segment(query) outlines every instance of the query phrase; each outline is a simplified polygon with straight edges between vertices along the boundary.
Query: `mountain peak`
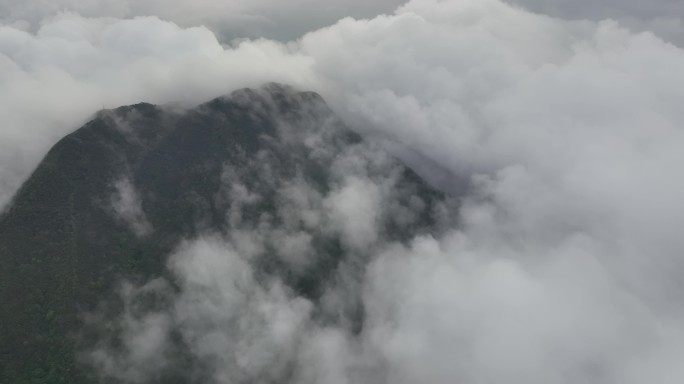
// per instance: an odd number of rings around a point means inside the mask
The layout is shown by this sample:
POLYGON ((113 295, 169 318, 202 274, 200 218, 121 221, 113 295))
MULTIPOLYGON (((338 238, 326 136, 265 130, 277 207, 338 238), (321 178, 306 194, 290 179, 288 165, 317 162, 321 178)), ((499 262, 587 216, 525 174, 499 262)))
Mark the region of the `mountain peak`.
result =
MULTIPOLYGON (((235 235, 250 232, 261 239, 248 253, 256 271, 280 282, 317 305, 339 267, 352 255, 362 255, 382 238, 400 241, 409 234, 434 232, 439 219, 436 211, 445 199, 399 162, 346 127, 315 92, 299 92, 286 85, 271 83, 257 89, 244 88, 186 110, 143 103, 98 112, 89 123, 57 142, 17 194, 7 212, 0 219, 0 262, 7 267, 0 270, 2 317, 10 320, 0 325, 0 357, 9 363, 0 374, 1 382, 12 382, 35 370, 53 375, 56 382, 89 383, 83 369, 76 364, 77 344, 69 335, 78 335, 83 314, 95 310, 98 304, 112 295, 120 279, 144 279, 165 276, 167 256, 186 240, 212 234, 239 243, 235 235)), ((352 304, 346 316, 362 328, 362 307, 352 304)), ((92 342, 80 333, 81 347, 92 342)))

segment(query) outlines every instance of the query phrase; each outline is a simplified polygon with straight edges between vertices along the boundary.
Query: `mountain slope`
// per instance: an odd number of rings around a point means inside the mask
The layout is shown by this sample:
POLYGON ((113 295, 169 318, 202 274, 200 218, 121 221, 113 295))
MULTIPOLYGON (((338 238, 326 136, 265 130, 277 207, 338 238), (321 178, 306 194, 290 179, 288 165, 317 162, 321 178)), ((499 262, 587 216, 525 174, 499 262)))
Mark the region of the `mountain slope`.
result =
MULTIPOLYGON (((345 127, 317 94, 295 91, 285 86, 270 84, 258 90, 243 89, 188 110, 177 110, 143 103, 98 113, 92 121, 63 139, 52 148, 0 218, 0 340, 0 383, 87 383, 97 379, 76 361, 83 358, 78 352, 102 341, 98 327, 83 329, 84 314, 96 312, 99 302, 117 303, 116 286, 121 279, 143 280, 166 275, 166 257, 185 240, 210 233, 226 237, 247 231, 263 234, 252 262, 262 276, 276 276, 294 291, 316 303, 324 294, 337 268, 350 255, 363 255, 380 237, 400 241, 412 235, 437 231, 445 197, 422 181, 416 174, 345 127), (372 226, 364 227, 365 211, 354 211, 366 197, 362 191, 376 197, 368 210, 372 226), (284 247, 294 238, 307 240, 305 250, 284 247)), ((156 377, 149 382, 192 382, 185 369, 196 363, 187 359, 156 377)), ((353 304, 347 313, 357 331, 363 327, 363 307, 353 304)), ((122 309, 115 304, 108 307, 113 317, 122 309)), ((126 381, 111 375, 105 380, 126 381)))

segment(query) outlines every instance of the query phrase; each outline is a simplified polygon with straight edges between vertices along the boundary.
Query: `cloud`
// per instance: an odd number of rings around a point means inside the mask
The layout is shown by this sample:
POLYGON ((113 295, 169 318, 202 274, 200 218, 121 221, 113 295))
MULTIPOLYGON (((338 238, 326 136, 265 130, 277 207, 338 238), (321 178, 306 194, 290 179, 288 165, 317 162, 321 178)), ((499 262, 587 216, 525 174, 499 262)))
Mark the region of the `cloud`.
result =
MULTIPOLYGON (((24 32, 18 25, 0 28, 0 106, 7 128, 0 133, 1 182, 5 201, 52 142, 99 108, 139 101, 193 103, 244 85, 276 80, 321 92, 339 114, 367 137, 390 140, 395 154, 410 161, 428 178, 458 180, 444 185, 461 194, 459 225, 440 235, 420 235, 402 244, 389 239, 375 226, 380 210, 394 214, 394 208, 380 204, 388 181, 374 173, 352 173, 354 164, 341 164, 339 188, 326 199, 294 180, 282 190, 282 215, 295 215, 305 230, 285 233, 235 227, 227 239, 200 239, 183 246, 171 260, 170 268, 182 285, 160 317, 142 317, 125 335, 136 341, 169 316, 193 344, 196 356, 210 365, 213 379, 218 383, 244 379, 298 378, 303 382, 418 382, 605 383, 682 382, 679 358, 684 350, 681 289, 684 212, 684 181, 679 177, 684 145, 684 50, 649 32, 633 32, 617 21, 570 20, 537 14, 494 0, 413 0, 391 13, 367 19, 345 18, 287 44, 258 38, 224 46, 207 27, 186 28, 152 17, 121 20, 65 15, 44 21, 38 32, 24 32), (344 234, 349 247, 368 251, 340 270, 320 304, 299 296, 280 281, 260 281, 249 260, 259 249, 264 233, 283 243, 282 260, 299 265, 309 251, 307 234, 314 227, 344 234), (356 299, 366 308, 363 330, 355 334, 348 320, 325 322, 311 314, 323 307, 331 320, 356 299)), ((649 11, 621 2, 628 16, 645 20, 673 13, 665 3, 658 3, 649 11)), ((235 184, 233 192, 247 205, 257 196, 235 184)), ((568 18, 580 7, 553 13, 568 18)))
POLYGON ((140 199, 131 181, 125 178, 118 180, 115 184, 115 193, 112 197, 112 207, 117 217, 125 221, 133 230, 137 236, 144 236, 148 234, 152 231, 152 227, 148 221, 142 208, 140 199))
POLYGON ((163 301, 163 297, 169 297, 171 293, 170 286, 158 278, 142 287, 136 287, 127 283, 121 285, 119 298, 122 298, 124 311, 119 318, 112 320, 100 314, 87 316, 85 323, 97 330, 98 340, 98 349, 84 357, 84 361, 96 368, 98 373, 103 377, 116 377, 132 383, 143 382, 156 374, 160 369, 168 369, 169 357, 168 352, 172 347, 169 341, 169 334, 172 328, 171 318, 163 311, 154 311, 149 299, 163 301), (106 334, 113 335, 108 339, 102 336, 106 334))
POLYGON ((157 16, 185 27, 207 25, 226 41, 236 38, 252 38, 265 37, 283 41, 293 39, 309 31, 326 26, 346 16, 359 17, 372 17, 381 13, 390 12, 403 3, 403 0, 376 0, 371 2, 356 0, 344 2, 322 2, 310 0, 301 0, 286 2, 267 0, 234 0, 228 1, 202 0, 189 3, 182 1, 173 2, 154 0, 133 1, 129 0, 94 0, 82 1, 64 0, 50 1, 34 0, 23 2, 18 2, 11 0, 1 0, 0 5, 0 20, 30 29, 38 27, 44 18, 60 12, 72 12, 88 17, 108 17, 120 19, 141 16, 157 16))
POLYGON ((356 81, 341 81, 342 73, 323 63, 320 69, 339 81, 336 105, 344 105, 344 116, 377 133, 382 132, 457 175, 468 174, 473 186, 461 213, 461 229, 442 239, 418 239, 409 250, 397 249, 378 257, 369 272, 366 302, 371 326, 367 338, 388 366, 390 382, 453 382, 456 377, 466 382, 641 382, 656 372, 662 382, 677 382, 681 374, 676 366, 664 362, 681 351, 679 329, 671 323, 680 311, 678 265, 683 244, 676 232, 684 215, 678 196, 684 185, 676 176, 683 140, 681 115, 672 105, 683 96, 672 87, 684 79, 678 71, 684 52, 649 33, 633 34, 613 22, 575 23, 530 14, 493 1, 445 2, 416 1, 402 8, 396 16, 365 21, 344 20, 332 28, 305 36, 301 45, 321 62, 348 68, 356 81), (325 47, 328 41, 339 41, 343 49, 325 47), (639 356, 659 356, 645 362, 639 356))
POLYGON ((309 58, 290 52, 287 46, 265 40, 249 41, 224 49, 209 30, 202 27, 182 28, 152 16, 128 20, 90 19, 67 13, 49 20, 34 34, 8 26, 0 27, 0 85, 0 110, 5 128, 0 133, 0 205, 5 203, 47 150, 60 138, 82 124, 97 110, 135 103, 144 100, 154 103, 179 102, 192 105, 241 87, 275 80, 308 88, 305 83, 312 78, 309 58))

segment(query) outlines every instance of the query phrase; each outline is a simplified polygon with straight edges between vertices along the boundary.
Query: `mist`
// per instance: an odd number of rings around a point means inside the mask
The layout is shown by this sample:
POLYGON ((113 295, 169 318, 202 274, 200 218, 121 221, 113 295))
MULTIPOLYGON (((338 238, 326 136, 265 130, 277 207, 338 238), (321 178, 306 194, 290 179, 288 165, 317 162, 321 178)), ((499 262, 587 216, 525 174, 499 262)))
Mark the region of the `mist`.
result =
MULTIPOLYGON (((39 8, 37 3, 0 3, 4 16, 0 34, 0 111, 5 123, 0 132, 0 204, 5 204, 54 142, 83 123, 98 110, 141 101, 193 105, 241 87, 277 81, 320 93, 342 119, 365 137, 375 140, 458 200, 458 209, 445 209, 447 227, 435 235, 418 234, 403 244, 387 237, 378 228, 381 215, 410 215, 384 203, 391 190, 391 167, 381 174, 366 171, 374 150, 365 150, 338 164, 339 184, 328 196, 317 196, 299 183, 283 190, 283 208, 298 221, 312 220, 312 228, 341 234, 352 263, 339 269, 321 304, 295 294, 278 279, 263 281, 252 263, 261 243, 282 244, 282 259, 296 270, 316 256, 309 245, 311 233, 234 225, 229 232, 190 239, 169 257, 168 270, 179 290, 163 279, 140 284, 123 283, 120 296, 128 311, 113 321, 116 334, 124 340, 123 352, 100 346, 83 357, 105 378, 142 384, 172 361, 171 335, 179 332, 204 370, 192 374, 204 382, 407 383, 679 383, 683 381, 684 327, 683 271, 684 183, 677 170, 684 161, 684 50, 680 49, 681 7, 670 2, 520 2, 512 4, 496 0, 414 0, 407 3, 383 2, 334 6, 319 18, 300 23, 304 1, 291 6, 233 2, 229 10, 210 2, 173 14, 152 2, 91 2, 39 8), (363 330, 356 330, 344 313, 358 301, 366 308, 363 330), (151 292, 169 303, 161 308, 137 311, 135 301, 151 292)), ((239 184, 226 184, 237 205, 257 197, 239 184)), ((132 192, 122 183, 116 204, 135 204, 132 192)), ((141 213, 127 208, 129 218, 141 219, 141 213)))

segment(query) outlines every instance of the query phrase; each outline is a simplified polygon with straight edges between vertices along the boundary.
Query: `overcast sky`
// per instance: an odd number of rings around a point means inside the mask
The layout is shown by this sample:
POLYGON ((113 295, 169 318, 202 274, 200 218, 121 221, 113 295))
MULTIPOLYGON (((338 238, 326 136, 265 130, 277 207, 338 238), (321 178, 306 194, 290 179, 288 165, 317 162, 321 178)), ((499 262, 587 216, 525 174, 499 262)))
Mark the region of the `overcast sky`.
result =
MULTIPOLYGON (((684 354, 684 236, 684 180, 681 176, 684 152, 684 50, 680 48, 684 2, 666 1, 518 0, 514 6, 497 0, 334 1, 178 1, 0 1, 0 117, 0 204, 5 203, 53 144, 99 109, 140 102, 194 104, 245 86, 277 81, 320 92, 344 120, 366 135, 390 139, 398 145, 398 154, 412 158, 428 177, 435 166, 472 186, 459 213, 462 225, 441 238, 415 238, 410 246, 381 243, 362 283, 364 298, 371 307, 370 330, 363 340, 352 340, 342 330, 311 328, 301 299, 247 281, 263 302, 247 304, 226 284, 214 284, 235 268, 250 270, 238 248, 214 239, 200 239, 179 250, 170 270, 192 283, 178 300, 178 306, 197 305, 195 288, 215 290, 228 309, 267 303, 284 319, 285 333, 306 339, 301 359, 311 366, 305 382, 338 383, 380 380, 358 372, 358 353, 383 366, 392 383, 683 383, 681 358, 684 354), (203 263, 215 266, 208 275, 200 273, 203 263)), ((162 326, 166 315, 132 326, 133 335, 149 335, 162 326)), ((225 345, 205 353, 241 353, 225 345)))
MULTIPOLYGON (((0 21, 25 28, 35 28, 46 18, 60 12, 75 12, 86 17, 103 17, 126 18, 138 16, 157 16, 185 27, 203 25, 210 27, 223 41, 238 37, 266 37, 282 41, 296 38, 309 31, 327 26, 344 17, 371 18, 380 14, 390 14, 398 7, 404 4, 404 0, 364 0, 332 1, 296 0, 286 2, 270 0, 199 0, 194 2, 149 0, 132 1, 128 0, 29 0, 25 1, 9 0, 0 0, 0 21)), ((508 2, 536 12, 562 18, 598 20, 609 18, 622 20, 644 28, 640 23, 645 23, 675 37, 681 38, 682 26, 680 15, 684 14, 684 4, 675 0, 595 0, 508 0, 508 2)))

